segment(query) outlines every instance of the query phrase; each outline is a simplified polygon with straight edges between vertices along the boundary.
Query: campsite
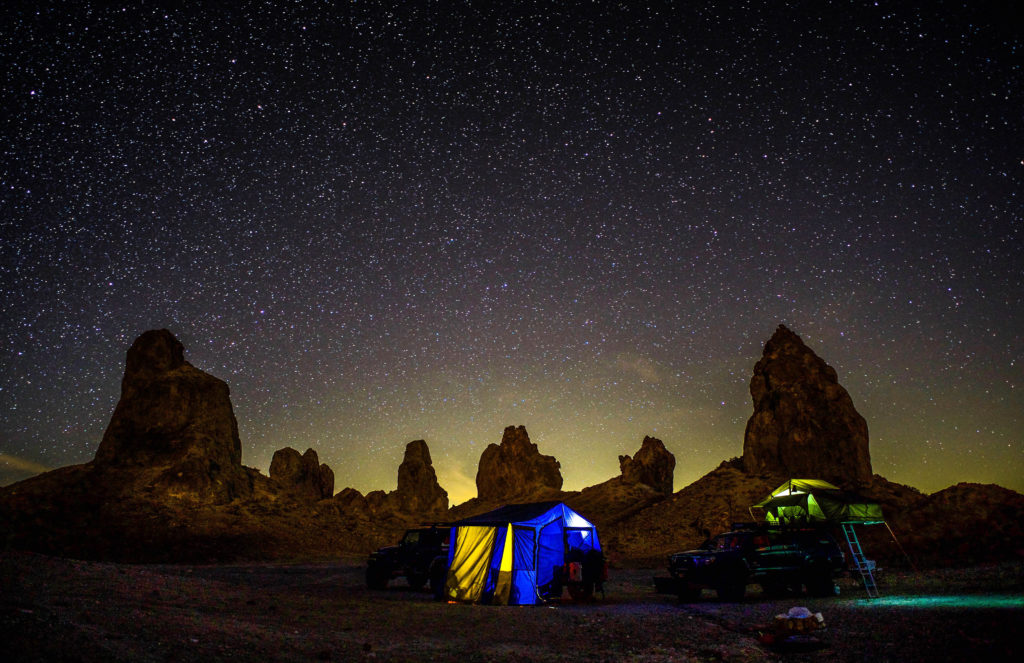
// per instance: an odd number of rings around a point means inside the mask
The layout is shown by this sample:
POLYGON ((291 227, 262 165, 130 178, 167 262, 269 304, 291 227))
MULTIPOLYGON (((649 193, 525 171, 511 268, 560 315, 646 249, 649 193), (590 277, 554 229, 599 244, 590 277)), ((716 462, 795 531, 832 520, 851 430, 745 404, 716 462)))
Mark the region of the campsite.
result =
POLYGON ((835 582, 835 592, 764 592, 758 587, 725 601, 711 591, 691 593, 657 591, 656 570, 625 564, 609 573, 596 526, 560 501, 512 504, 451 523, 441 582, 434 577, 426 590, 414 579, 384 584, 369 582, 366 560, 351 556, 331 562, 198 565, 129 565, 76 561, 14 551, 0 557, 0 578, 4 599, 1 636, 16 661, 151 661, 277 660, 474 661, 586 661, 939 660, 984 654, 1010 660, 1024 652, 1009 624, 1020 623, 1024 610, 1024 582, 1015 563, 962 570, 885 573, 863 555, 852 524, 885 524, 879 505, 824 481, 789 479, 756 505, 772 528, 841 527, 853 563, 835 582))
POLYGON ((93 462, 43 473, 0 491, 0 629, 6 661, 432 661, 881 661, 1022 658, 1018 629, 1024 612, 1024 582, 1020 562, 1023 495, 1001 487, 961 483, 928 496, 871 472, 866 426, 828 366, 782 326, 768 343, 751 382, 755 405, 742 456, 730 459, 690 485, 674 490, 675 457, 660 440, 646 435, 637 453, 619 457, 620 475, 579 491, 564 491, 559 461, 531 442, 524 426, 510 426, 480 454, 476 497, 451 507, 423 439, 407 443, 395 491, 334 491, 332 470, 312 450, 279 449, 268 476, 242 465, 226 384, 188 365, 171 332, 145 333, 129 351, 122 398, 93 462), (378 577, 370 572, 373 555, 403 540, 408 528, 449 526, 447 554, 431 553, 428 590, 421 570, 378 577), (845 567, 808 565, 792 546, 820 547, 822 537, 726 536, 747 517, 798 531, 825 524, 846 556, 845 567), (681 577, 688 591, 658 592, 669 562, 700 546, 693 560, 705 566, 753 550, 759 566, 726 566, 728 584, 681 577), (156 440, 133 431, 159 429, 164 416, 175 424, 170 433, 156 440), (803 431, 817 430, 830 421, 829 437, 807 445, 803 431), (766 576, 761 560, 780 552, 775 576, 766 576), (711 552, 701 541, 736 541, 711 552), (792 437, 779 457, 779 430, 792 437), (181 394, 202 409, 183 408, 181 394), (835 461, 836 439, 846 445, 835 461), (819 392, 835 397, 822 404, 819 392))
POLYGON ((578 603, 567 600, 542 606, 500 606, 437 602, 428 591, 411 591, 399 582, 383 592, 365 588, 363 559, 352 557, 316 564, 168 565, 129 565, 77 561, 9 551, 0 560, 0 601, 3 605, 0 635, 11 661, 217 661, 240 660, 311 661, 645 661, 884 661, 978 659, 1019 660, 1024 650, 1017 630, 1024 615, 1024 588, 1017 564, 909 573, 882 573, 878 578, 883 597, 869 601, 853 579, 840 580, 841 595, 822 599, 797 596, 768 600, 753 591, 741 602, 722 603, 709 593, 693 604, 654 592, 651 568, 612 568, 604 597, 578 603), (817 649, 781 652, 758 640, 774 615, 800 605, 823 614, 827 622, 817 649))

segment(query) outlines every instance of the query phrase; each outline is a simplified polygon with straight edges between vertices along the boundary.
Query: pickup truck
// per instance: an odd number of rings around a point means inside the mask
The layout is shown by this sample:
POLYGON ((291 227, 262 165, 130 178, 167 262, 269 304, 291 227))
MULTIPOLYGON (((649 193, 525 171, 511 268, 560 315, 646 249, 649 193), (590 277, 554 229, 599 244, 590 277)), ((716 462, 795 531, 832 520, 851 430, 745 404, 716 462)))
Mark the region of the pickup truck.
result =
POLYGON ((710 539, 697 549, 670 555, 668 568, 675 591, 683 600, 696 600, 704 588, 714 589, 720 599, 731 601, 743 599, 748 584, 759 584, 766 594, 776 595, 789 591, 799 591, 802 585, 813 596, 827 596, 835 593, 834 578, 845 569, 845 557, 835 538, 825 529, 770 528, 764 525, 738 526, 710 539))

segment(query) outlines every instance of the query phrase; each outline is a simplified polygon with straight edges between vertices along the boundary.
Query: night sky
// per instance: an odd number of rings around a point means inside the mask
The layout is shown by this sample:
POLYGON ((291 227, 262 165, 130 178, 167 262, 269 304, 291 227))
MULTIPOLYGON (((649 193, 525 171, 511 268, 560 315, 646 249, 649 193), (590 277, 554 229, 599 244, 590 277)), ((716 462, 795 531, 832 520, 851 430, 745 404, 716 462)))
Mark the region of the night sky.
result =
POLYGON ((336 488, 393 489, 406 442, 424 438, 453 504, 473 496, 479 454, 510 425, 525 425, 541 452, 560 459, 566 489, 579 489, 619 474, 618 454, 635 453, 645 435, 658 436, 675 455, 677 490, 742 451, 752 369, 777 324, 785 323, 834 368, 869 427, 874 472, 931 493, 959 481, 993 482, 1024 491, 1024 110, 1021 24, 979 2, 881 2, 720 3, 482 2, 460 3, 241 2, 236 9, 97 3, 4 3, 0 39, 4 75, 0 227, 0 484, 93 457, 118 397, 126 349, 144 330, 167 327, 184 343, 189 362, 229 383, 246 465, 267 471, 275 449, 312 447, 336 472, 336 488))

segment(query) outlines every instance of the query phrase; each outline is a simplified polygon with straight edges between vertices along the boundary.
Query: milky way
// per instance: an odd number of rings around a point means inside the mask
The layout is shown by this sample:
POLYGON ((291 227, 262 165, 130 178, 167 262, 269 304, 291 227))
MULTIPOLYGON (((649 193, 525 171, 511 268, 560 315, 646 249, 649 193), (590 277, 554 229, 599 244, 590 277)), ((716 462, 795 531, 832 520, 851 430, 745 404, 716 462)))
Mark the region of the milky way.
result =
POLYGON ((245 3, 237 10, 94 5, 2 8, 0 55, 5 63, 2 180, 0 478, 6 483, 36 471, 91 459, 118 397, 126 348, 145 329, 167 327, 183 341, 190 363, 229 382, 246 464, 267 471, 274 449, 312 447, 337 473, 337 488, 391 489, 406 442, 426 438, 442 483, 456 502, 471 497, 479 453, 509 425, 525 425, 541 452, 559 458, 567 488, 578 489, 618 474, 618 455, 637 451, 645 434, 661 438, 677 458, 677 489, 742 451, 752 367, 777 324, 785 323, 834 368, 869 425, 874 472, 931 492, 963 479, 1024 489, 1024 272, 1022 40, 1009 16, 955 3, 722 3, 722 8, 625 3, 340 3, 245 3))

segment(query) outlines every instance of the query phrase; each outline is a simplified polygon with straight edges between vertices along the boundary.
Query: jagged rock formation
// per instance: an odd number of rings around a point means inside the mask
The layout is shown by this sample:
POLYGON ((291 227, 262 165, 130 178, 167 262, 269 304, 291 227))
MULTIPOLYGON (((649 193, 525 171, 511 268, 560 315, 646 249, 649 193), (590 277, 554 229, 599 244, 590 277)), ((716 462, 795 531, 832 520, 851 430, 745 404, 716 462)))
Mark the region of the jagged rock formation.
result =
MULTIPOLYGON (((167 330, 144 332, 128 350, 121 397, 94 460, 40 474, 0 490, 0 541, 4 546, 75 558, 143 562, 198 562, 305 557, 334 558, 340 551, 363 552, 397 540, 406 524, 392 519, 354 518, 335 500, 309 501, 279 498, 286 493, 279 482, 241 464, 241 446, 226 384, 187 363, 181 343, 167 330)), ((315 452, 298 459, 318 471, 321 494, 331 495, 334 474, 316 462, 315 452)))
POLYGON ((547 491, 560 491, 563 481, 560 471, 560 463, 553 457, 540 454, 536 445, 531 442, 524 426, 505 428, 500 445, 490 444, 481 455, 476 480, 479 501, 488 502, 507 502, 526 499, 533 495, 547 491))
POLYGON ((640 449, 632 458, 628 455, 619 455, 620 470, 623 481, 629 484, 643 484, 651 487, 656 491, 665 495, 671 495, 673 491, 673 485, 675 462, 675 457, 665 447, 662 441, 653 437, 645 436, 640 449))
POLYGON ((347 487, 334 496, 333 500, 343 512, 349 516, 362 519, 369 518, 372 514, 367 498, 354 488, 347 487))
POLYGON ((403 461, 398 470, 398 489, 387 494, 381 490, 371 491, 364 496, 354 488, 346 488, 335 497, 335 501, 342 510, 356 517, 375 516, 391 516, 412 521, 446 518, 448 510, 448 494, 438 483, 427 444, 424 440, 415 440, 407 444, 403 461))
MULTIPOLYGON (((144 333, 129 349, 120 400, 94 461, 47 472, 0 489, 0 543, 12 548, 83 559, 146 562, 199 562, 286 559, 334 559, 340 551, 362 554, 398 540, 405 528, 441 514, 448 498, 437 482, 425 442, 410 442, 399 473, 399 488, 393 492, 344 490, 332 499, 284 499, 283 477, 291 477, 290 486, 318 487, 312 498, 330 496, 333 473, 310 452, 285 451, 272 465, 272 479, 240 464, 240 444, 226 384, 187 364, 180 342, 163 330, 144 333)), ((522 427, 505 429, 501 445, 490 445, 481 458, 477 482, 481 496, 447 511, 448 520, 468 516, 514 501, 561 499, 600 526, 602 543, 615 557, 662 566, 666 554, 699 544, 706 537, 750 517, 748 508, 790 476, 821 477, 847 487, 868 468, 866 431, 831 369, 783 327, 767 345, 751 385, 756 411, 748 426, 745 458, 727 461, 692 485, 672 494, 672 457, 657 440, 648 437, 634 457, 620 457, 621 475, 576 493, 563 493, 559 462, 539 453, 522 427), (797 463, 804 456, 815 459, 811 466, 797 463)), ((903 549, 919 565, 944 565, 1020 559, 1024 551, 1024 495, 995 486, 962 483, 929 496, 876 476, 862 492, 878 500, 904 547, 897 546, 885 527, 865 527, 861 539, 873 558, 892 568, 908 565, 903 549)))
POLYGON ((648 560, 652 564, 663 564, 666 555, 697 546, 711 534, 716 534, 727 529, 731 523, 750 520, 748 507, 762 498, 778 485, 773 479, 751 476, 743 472, 738 460, 724 462, 694 483, 619 522, 615 528, 600 532, 603 544, 627 558, 648 560))
MULTIPOLYGON (((1024 555, 1024 495, 993 484, 959 483, 940 491, 902 504, 903 508, 893 508, 883 504, 883 511, 893 531, 916 564, 930 566, 945 566, 983 563, 1000 560, 1019 559, 1024 555)), ((865 528, 864 544, 871 546, 872 554, 881 550, 898 559, 889 531, 884 528, 865 528)))
POLYGON ((836 371, 809 349, 795 333, 781 325, 765 346, 762 358, 755 365, 750 385, 754 411, 747 424, 744 439, 743 466, 751 474, 825 479, 846 488, 861 489, 870 484, 872 473, 869 453, 867 423, 856 410, 848 393, 838 382, 836 371))
POLYGON ((393 499, 398 510, 407 513, 421 514, 441 518, 446 514, 448 507, 448 494, 438 483, 428 447, 424 440, 416 440, 407 444, 403 461, 398 469, 398 484, 393 499))
POLYGON ((375 514, 381 514, 387 511, 392 511, 390 502, 388 499, 388 493, 382 490, 375 490, 368 492, 364 498, 370 511, 375 514))
POLYGON ((285 490, 302 499, 315 501, 332 497, 334 486, 334 473, 328 465, 320 464, 316 452, 310 448, 301 456, 297 450, 287 447, 274 452, 269 471, 270 478, 278 482, 285 490))
POLYGON ((158 494, 200 502, 224 503, 252 493, 251 481, 241 464, 241 445, 226 383, 194 367, 184 359, 182 344, 166 329, 144 332, 128 350, 120 398, 96 454, 94 466, 98 468, 137 468, 136 479, 158 494))
POLYGON ((320 476, 321 494, 325 500, 333 496, 335 479, 333 470, 326 464, 320 464, 320 476))
POLYGON ((613 527, 617 523, 671 496, 674 479, 675 458, 658 439, 645 436, 640 449, 634 456, 624 455, 619 456, 621 474, 605 482, 582 489, 579 493, 565 495, 563 499, 568 505, 602 528, 613 527))

